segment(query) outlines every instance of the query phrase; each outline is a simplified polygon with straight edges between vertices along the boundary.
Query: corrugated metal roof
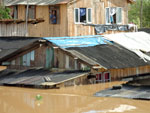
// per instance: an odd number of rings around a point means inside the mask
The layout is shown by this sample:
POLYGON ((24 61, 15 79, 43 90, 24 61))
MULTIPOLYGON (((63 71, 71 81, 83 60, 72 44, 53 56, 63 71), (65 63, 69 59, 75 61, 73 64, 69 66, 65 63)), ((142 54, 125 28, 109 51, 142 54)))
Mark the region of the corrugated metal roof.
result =
POLYGON ((126 68, 137 67, 141 66, 150 65, 147 63, 143 61, 145 60, 143 60, 135 54, 132 52, 120 46, 116 46, 107 44, 103 45, 99 45, 90 47, 81 47, 67 48, 67 50, 72 50, 77 51, 82 54, 89 58, 90 59, 96 62, 102 66, 108 69, 115 69, 126 68))
POLYGON ((99 35, 90 35, 88 36, 82 36, 66 37, 46 37, 42 38, 45 39, 62 48, 77 47, 86 47, 93 46, 101 44, 106 44, 106 41, 108 41, 101 36, 99 35))
POLYGON ((105 38, 114 42, 130 50, 146 61, 147 60, 149 60, 150 62, 150 57, 142 52, 150 52, 150 34, 143 32, 133 32, 131 33, 120 33, 116 34, 104 35, 105 38))
POLYGON ((5 57, 11 54, 19 49, 20 49, 24 47, 37 41, 41 39, 40 38, 30 37, 0 37, 0 60, 5 57))
MULTIPOLYGON (((31 5, 50 5, 61 4, 66 3, 70 0, 28 0, 28 4, 31 5)), ((27 5, 27 0, 4 0, 4 5, 6 6, 19 5, 27 5)))
POLYGON ((0 84, 6 84, 13 85, 17 84, 24 85, 41 85, 46 82, 48 81, 44 78, 48 78, 52 81, 50 83, 52 82, 56 84, 72 79, 76 77, 80 77, 81 75, 85 74, 85 75, 89 73, 86 71, 68 71, 52 73, 50 70, 42 69, 43 68, 39 69, 32 69, 17 71, 19 70, 11 70, 7 69, 2 71, 0 71, 0 84))

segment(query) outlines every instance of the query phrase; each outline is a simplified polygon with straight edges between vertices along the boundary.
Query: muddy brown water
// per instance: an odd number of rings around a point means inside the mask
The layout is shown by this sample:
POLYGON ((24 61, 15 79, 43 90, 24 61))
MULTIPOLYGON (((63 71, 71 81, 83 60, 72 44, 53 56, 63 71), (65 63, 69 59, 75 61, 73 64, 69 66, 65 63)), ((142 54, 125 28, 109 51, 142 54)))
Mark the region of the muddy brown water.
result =
POLYGON ((98 91, 112 86, 113 85, 121 84, 121 82, 113 82, 111 83, 100 84, 81 86, 77 86, 51 90, 51 89, 47 90, 33 89, 24 88, 8 87, 0 86, 0 113, 150 113, 150 101, 135 100, 129 99, 113 98, 107 97, 109 98, 95 97, 94 98, 93 94, 98 91), (39 96, 43 98, 37 98, 37 95, 41 95, 39 96))

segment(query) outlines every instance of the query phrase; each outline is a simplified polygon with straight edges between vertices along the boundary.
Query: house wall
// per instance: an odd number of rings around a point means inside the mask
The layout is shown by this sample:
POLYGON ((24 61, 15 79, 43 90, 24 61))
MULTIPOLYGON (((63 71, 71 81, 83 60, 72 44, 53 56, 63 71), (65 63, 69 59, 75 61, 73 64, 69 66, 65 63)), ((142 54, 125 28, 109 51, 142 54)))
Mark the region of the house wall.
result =
POLYGON ((32 48, 32 49, 25 51, 21 53, 16 56, 15 56, 8 60, 10 63, 11 64, 7 67, 10 69, 27 69, 32 67, 36 67, 51 68, 56 68, 56 70, 60 69, 65 70, 76 69, 74 70, 87 69, 89 67, 87 63, 85 63, 82 61, 78 59, 74 59, 74 56, 73 56, 65 51, 59 48, 55 48, 52 46, 48 46, 45 44, 40 44, 37 46, 32 48), (34 61, 30 60, 30 66, 22 66, 24 65, 20 62, 23 62, 23 56, 31 52, 32 51, 34 51, 34 61), (48 50, 53 50, 47 53, 47 48, 48 50))
MULTIPOLYGON (((60 23, 58 24, 50 24, 49 15, 49 6, 36 6, 36 12, 35 10, 36 16, 36 18, 41 18, 45 20, 44 22, 36 24, 28 24, 28 34, 29 36, 38 37, 54 37, 67 36, 67 15, 66 13, 67 9, 66 5, 60 5, 60 23)), ((25 6, 23 5, 19 5, 18 8, 18 19, 25 19, 25 6)))
POLYGON ((95 74, 100 73, 103 72, 101 73, 108 72, 109 72, 111 76, 111 80, 116 80, 120 79, 124 77, 127 77, 140 74, 149 73, 150 73, 150 66, 148 65, 146 66, 142 66, 135 68, 131 68, 117 69, 108 69, 110 70, 103 69, 99 69, 96 71, 97 70, 93 70, 91 71, 95 74))
POLYGON ((122 77, 126 77, 134 75, 142 74, 146 73, 150 73, 150 66, 141 66, 136 68, 132 68, 118 69, 113 69, 109 70, 110 74, 111 74, 112 80, 116 80, 122 78, 122 77))
POLYGON ((9 24, 1 23, 0 26, 0 36, 25 36, 26 31, 25 30, 25 23, 21 23, 19 24, 13 23, 9 24))
POLYGON ((128 4, 126 0, 100 0, 102 1, 98 0, 75 0, 75 1, 68 4, 67 12, 68 14, 68 36, 72 36, 89 35, 94 35, 95 33, 94 27, 90 26, 85 26, 82 24, 75 24, 74 21, 74 8, 92 8, 92 24, 105 24, 105 8, 108 7, 122 7, 122 12, 123 10, 122 14, 123 18, 122 16, 122 23, 123 25, 128 24, 128 4))

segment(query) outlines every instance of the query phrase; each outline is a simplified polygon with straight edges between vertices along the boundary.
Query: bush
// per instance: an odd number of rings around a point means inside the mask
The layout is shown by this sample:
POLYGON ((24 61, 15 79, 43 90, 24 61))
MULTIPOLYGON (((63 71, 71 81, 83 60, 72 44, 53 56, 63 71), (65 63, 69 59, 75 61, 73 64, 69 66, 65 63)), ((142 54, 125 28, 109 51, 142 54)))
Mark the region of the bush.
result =
POLYGON ((1 6, 0 7, 0 20, 5 19, 11 19, 10 12, 11 11, 10 8, 5 7, 1 6))

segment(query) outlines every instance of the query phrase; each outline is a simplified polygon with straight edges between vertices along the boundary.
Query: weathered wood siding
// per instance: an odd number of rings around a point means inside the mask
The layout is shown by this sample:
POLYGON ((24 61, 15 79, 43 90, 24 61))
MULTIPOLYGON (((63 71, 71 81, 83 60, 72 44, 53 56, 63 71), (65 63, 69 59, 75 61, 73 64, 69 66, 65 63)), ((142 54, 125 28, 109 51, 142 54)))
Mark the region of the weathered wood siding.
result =
POLYGON ((58 24, 50 24, 49 15, 49 6, 36 6, 36 18, 42 18, 46 21, 38 24, 32 25, 30 24, 28 28, 30 29, 28 29, 29 33, 29 36, 42 37, 54 37, 67 36, 67 20, 66 9, 67 11, 66 7, 67 9, 66 5, 60 5, 60 23, 58 24))
POLYGON ((128 24, 128 4, 126 0, 100 0, 102 1, 98 0, 75 0, 75 1, 69 4, 67 9, 68 17, 68 35, 71 36, 89 35, 94 35, 95 33, 94 27, 86 26, 85 26, 81 24, 75 24, 74 21, 74 8, 92 8, 92 24, 105 24, 105 8, 108 7, 122 7, 122 23, 123 25, 128 24))
POLYGON ((15 24, 16 23, 8 24, 1 23, 0 26, 0 36, 25 36, 26 31, 25 27, 25 23, 15 24))
POLYGON ((37 45, 31 49, 26 51, 22 52, 19 54, 9 59, 8 58, 8 62, 10 62, 14 61, 16 63, 12 64, 12 62, 9 67, 9 68, 18 69, 27 69, 32 67, 36 67, 51 68, 63 69, 64 71, 65 69, 68 70, 73 69, 77 70, 84 69, 88 67, 89 67, 88 64, 78 59, 74 59, 74 56, 67 52, 66 52, 63 50, 59 48, 53 48, 53 46, 48 46, 44 44, 41 44, 37 45), (22 61, 23 60, 21 60, 23 56, 29 53, 34 50, 34 61, 31 61, 30 59, 30 66, 23 66, 22 61), (51 54, 48 56, 53 56, 53 58, 51 60, 46 58, 46 56, 47 48, 49 48, 53 50, 53 53, 49 53, 51 54), (47 67, 48 62, 50 63, 50 67, 47 67))
POLYGON ((122 78, 122 77, 126 77, 134 75, 142 74, 146 73, 150 73, 150 66, 140 66, 142 67, 132 68, 118 69, 110 69, 109 71, 111 75, 112 80, 116 80, 122 78))
POLYGON ((129 77, 130 76, 137 75, 141 74, 150 73, 150 67, 148 64, 147 66, 143 66, 132 68, 117 69, 109 69, 109 70, 102 68, 100 68, 97 70, 92 69, 91 72, 94 74, 102 73, 106 72, 110 73, 111 79, 112 80, 118 80, 124 77, 129 77))

